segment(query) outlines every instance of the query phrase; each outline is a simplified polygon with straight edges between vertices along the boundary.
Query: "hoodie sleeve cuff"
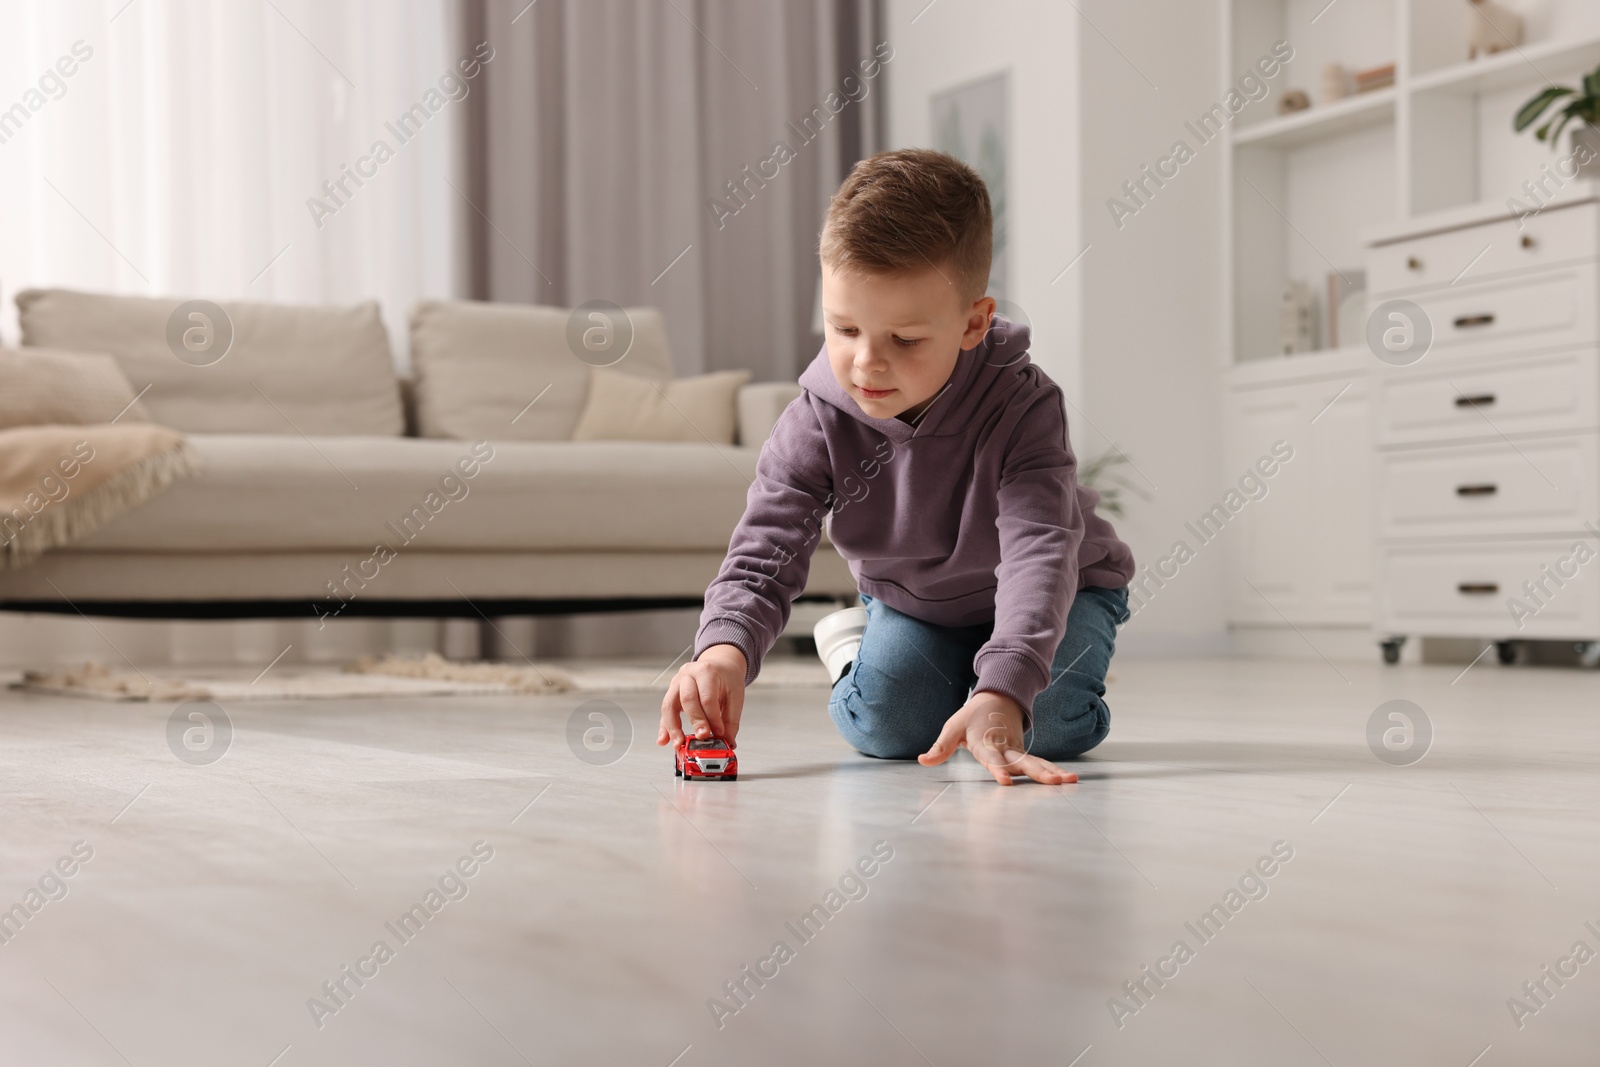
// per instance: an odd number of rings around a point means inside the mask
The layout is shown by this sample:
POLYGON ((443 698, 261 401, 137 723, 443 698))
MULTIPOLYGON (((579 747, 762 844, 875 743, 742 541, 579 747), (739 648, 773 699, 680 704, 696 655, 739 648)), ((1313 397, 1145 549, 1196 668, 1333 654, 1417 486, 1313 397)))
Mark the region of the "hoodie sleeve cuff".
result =
POLYGON ((721 617, 707 621, 701 628, 696 640, 693 659, 697 659, 708 647, 719 644, 732 645, 740 649, 747 661, 747 670, 744 685, 749 686, 759 674, 762 655, 752 634, 743 624, 731 618, 721 617))
POLYGON ((1048 681, 1040 678, 1038 669, 1029 657, 1022 653, 997 651, 984 654, 977 664, 977 681, 973 691, 994 691, 1015 699, 1023 710, 1024 728, 1031 728, 1033 703, 1048 681))

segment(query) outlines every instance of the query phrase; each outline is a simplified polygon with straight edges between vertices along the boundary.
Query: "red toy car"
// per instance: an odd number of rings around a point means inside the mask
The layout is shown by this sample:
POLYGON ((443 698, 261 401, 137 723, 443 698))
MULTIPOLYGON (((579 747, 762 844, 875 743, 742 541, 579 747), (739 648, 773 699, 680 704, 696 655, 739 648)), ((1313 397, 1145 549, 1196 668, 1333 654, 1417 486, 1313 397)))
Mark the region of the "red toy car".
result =
POLYGON ((715 737, 702 739, 687 735, 676 749, 674 763, 675 775, 687 780, 711 778, 733 780, 737 779, 737 758, 732 748, 727 742, 715 737))

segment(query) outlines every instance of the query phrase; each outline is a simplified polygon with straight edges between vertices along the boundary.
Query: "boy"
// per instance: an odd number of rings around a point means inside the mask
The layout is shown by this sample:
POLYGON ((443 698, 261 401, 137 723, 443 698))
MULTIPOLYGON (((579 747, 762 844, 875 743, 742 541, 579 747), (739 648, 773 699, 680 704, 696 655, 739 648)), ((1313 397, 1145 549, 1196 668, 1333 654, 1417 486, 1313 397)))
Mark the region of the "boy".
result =
POLYGON ((835 680, 829 710, 844 739, 865 755, 937 765, 965 746, 1003 786, 1022 776, 1050 785, 1078 780, 1048 761, 1072 758, 1098 744, 1110 729, 1103 684, 1118 624, 1128 619, 1126 585, 1135 572, 1131 553, 1094 509, 1099 494, 1077 484, 1060 389, 1028 358, 1028 328, 994 318, 995 300, 986 296, 994 225, 987 191, 975 171, 951 157, 927 150, 886 151, 857 164, 830 203, 820 241, 826 346, 799 379, 805 393, 786 407, 766 444, 723 566, 707 592, 693 660, 679 669, 663 701, 658 746, 681 742, 684 711, 694 735, 736 741, 746 689, 789 618, 791 600, 802 592, 823 523, 858 584, 863 606, 827 616, 817 627, 819 650, 835 680))

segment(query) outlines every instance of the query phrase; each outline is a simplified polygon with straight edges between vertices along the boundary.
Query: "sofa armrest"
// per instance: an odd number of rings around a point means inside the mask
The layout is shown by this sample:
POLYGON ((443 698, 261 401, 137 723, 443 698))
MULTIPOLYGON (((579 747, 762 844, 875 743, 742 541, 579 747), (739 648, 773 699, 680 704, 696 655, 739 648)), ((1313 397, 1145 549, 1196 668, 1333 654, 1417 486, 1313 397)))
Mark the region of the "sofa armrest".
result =
POLYGON ((737 395, 738 439, 741 446, 759 448, 765 443, 783 410, 802 393, 802 387, 797 382, 765 382, 741 386, 737 395))

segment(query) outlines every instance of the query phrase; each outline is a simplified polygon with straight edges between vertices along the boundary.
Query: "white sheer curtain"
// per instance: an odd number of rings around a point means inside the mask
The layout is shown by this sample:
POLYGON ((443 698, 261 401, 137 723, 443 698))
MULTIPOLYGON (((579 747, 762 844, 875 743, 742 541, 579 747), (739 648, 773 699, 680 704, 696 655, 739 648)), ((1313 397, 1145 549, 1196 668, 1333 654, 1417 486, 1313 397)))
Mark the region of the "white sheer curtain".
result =
MULTIPOLYGON (((14 292, 27 287, 55 286, 133 294, 180 294, 280 302, 381 301, 395 351, 404 361, 406 316, 414 298, 456 294, 463 206, 456 190, 463 102, 447 102, 403 145, 384 127, 420 100, 476 43, 463 40, 454 0, 10 0, 0 14, 0 338, 16 343, 14 292), (395 154, 318 226, 306 204, 383 138, 395 154)), ((304 658, 337 659, 380 648, 434 646, 442 628, 431 620, 354 620, 312 642, 300 622, 175 623, 0 615, 0 666, 96 659, 121 667, 123 654, 139 662, 266 662, 293 643, 285 663, 304 658)))
POLYGON ((415 297, 456 292, 462 206, 456 191, 462 103, 449 101, 403 146, 385 126, 424 97, 472 46, 461 39, 455 0, 102 0, 33 0, 7 4, 0 36, 1 108, 0 186, 0 280, 6 307, 0 335, 16 340, 13 294, 22 287, 50 285, 139 294, 181 294, 291 302, 338 302, 377 298, 383 306, 397 352, 404 352, 404 318, 415 297), (355 163, 381 138, 395 154, 318 225, 306 203, 355 163))

